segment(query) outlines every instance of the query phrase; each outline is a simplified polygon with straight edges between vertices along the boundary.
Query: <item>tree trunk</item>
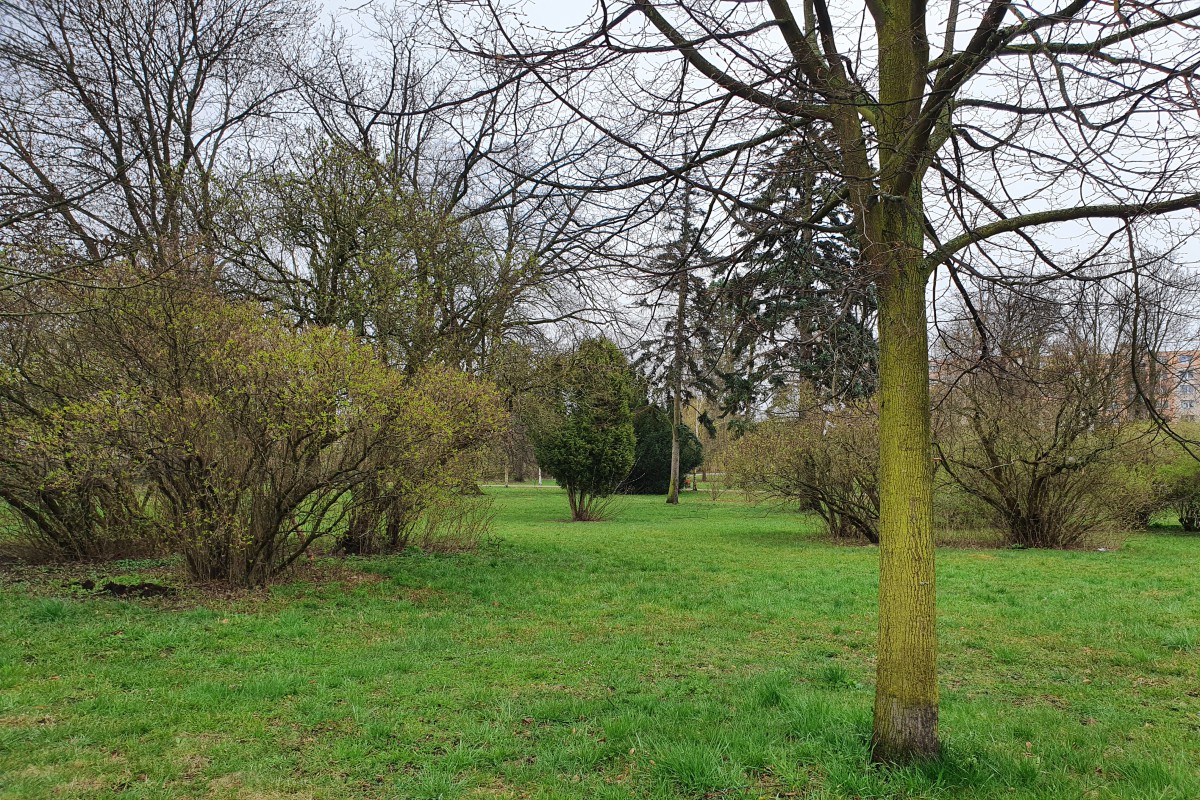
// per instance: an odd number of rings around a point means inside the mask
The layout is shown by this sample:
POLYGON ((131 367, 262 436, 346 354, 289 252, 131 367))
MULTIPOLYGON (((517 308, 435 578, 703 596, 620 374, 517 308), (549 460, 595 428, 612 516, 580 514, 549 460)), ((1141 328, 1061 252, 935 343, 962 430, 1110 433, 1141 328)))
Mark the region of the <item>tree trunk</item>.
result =
POLYGON ((920 249, 904 258, 915 237, 911 227, 920 225, 918 216, 901 211, 894 215, 904 235, 883 238, 903 243, 883 257, 888 261, 881 285, 879 309, 881 411, 880 422, 880 550, 879 627, 876 694, 872 751, 876 761, 902 761, 935 757, 938 753, 935 600, 932 506, 932 469, 929 400, 925 274, 920 261, 920 249))
POLYGON ((672 411, 672 434, 670 482, 667 500, 667 504, 679 504, 680 469, 680 445, 679 428, 681 424, 682 404, 682 382, 685 341, 685 321, 688 284, 688 275, 685 268, 676 274, 677 288, 677 304, 675 324, 673 361, 671 373, 672 411))
POLYGON ((673 394, 672 409, 672 433, 671 456, 671 468, 669 489, 666 503, 671 504, 679 504, 680 464, 680 449, 679 430, 681 415, 681 401, 677 391, 673 394))
MULTIPOLYGON (((855 200, 865 229, 864 256, 874 275, 879 294, 880 478, 880 564, 878 652, 872 755, 876 761, 901 762, 934 758, 939 754, 932 488, 932 467, 926 286, 928 274, 924 264, 924 209, 921 186, 932 149, 927 142, 910 138, 919 118, 928 75, 929 51, 923 4, 909 0, 881 0, 872 10, 876 20, 880 59, 877 122, 879 170, 874 196, 855 200)), ((864 154, 853 149, 859 141, 852 129, 845 136, 847 156, 864 154)))

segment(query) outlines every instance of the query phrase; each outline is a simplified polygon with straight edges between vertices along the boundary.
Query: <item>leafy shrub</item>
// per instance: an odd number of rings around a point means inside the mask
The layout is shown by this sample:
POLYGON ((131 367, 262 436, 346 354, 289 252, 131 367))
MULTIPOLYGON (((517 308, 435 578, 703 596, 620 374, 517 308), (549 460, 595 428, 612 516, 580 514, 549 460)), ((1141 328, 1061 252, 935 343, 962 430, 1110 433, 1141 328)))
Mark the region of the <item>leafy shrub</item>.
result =
POLYGON ((770 421, 759 425, 732 447, 726 457, 727 472, 734 485, 760 497, 793 502, 801 509, 813 510, 824 520, 831 535, 840 538, 859 538, 878 544, 879 497, 878 492, 878 417, 870 405, 860 404, 829 412, 814 410, 794 419, 770 421))
POLYGON ((501 405, 491 387, 449 370, 439 369, 422 372, 407 384, 408 398, 391 439, 366 456, 370 472, 354 489, 354 499, 345 531, 339 536, 338 547, 345 553, 364 554, 401 551, 412 545, 427 549, 459 549, 480 538, 490 522, 489 502, 463 489, 472 486, 482 470, 488 447, 505 423, 501 405))
POLYGON ((379 513, 384 529, 397 524, 399 507, 415 516, 436 496, 460 485, 463 454, 495 433, 501 419, 489 389, 461 375, 436 369, 410 380, 380 363, 372 351, 344 332, 316 327, 294 332, 262 318, 255 309, 219 308, 219 320, 187 319, 199 310, 180 313, 171 324, 193 330, 201 324, 213 340, 190 353, 187 385, 178 393, 164 394, 132 388, 120 426, 130 451, 139 454, 162 502, 160 512, 172 545, 184 555, 193 577, 254 585, 263 582, 297 560, 317 538, 346 531, 366 513, 379 513))
MULTIPOLYGON (((1162 443, 1160 449, 1161 455, 1155 477, 1159 484, 1164 506, 1175 512, 1184 531, 1189 532, 1200 532, 1200 450, 1193 444, 1184 445, 1176 440, 1162 443)), ((1195 441, 1200 431, 1200 426, 1185 424, 1177 426, 1176 432, 1189 441, 1195 441)))
MULTIPOLYGON (((5 467, 2 485, 18 487, 36 467, 43 480, 25 491, 53 489, 71 496, 111 498, 94 488, 106 462, 120 467, 109 481, 115 486, 144 486, 140 510, 160 541, 183 556, 193 578, 254 586, 285 570, 322 536, 349 536, 354 525, 386 529, 402 507, 406 525, 414 524, 423 510, 460 489, 478 463, 478 452, 501 426, 501 411, 490 387, 450 370, 433 369, 410 378, 386 367, 370 348, 343 331, 318 327, 295 330, 265 317, 256 305, 229 303, 192 276, 192 280, 148 282, 139 288, 90 296, 91 312, 75 316, 67 338, 87 344, 87 368, 96 380, 76 380, 73 398, 40 417, 67 420, 54 444, 29 453, 62 453, 71 470, 46 468, 29 454, 5 467)), ((93 501, 82 509, 111 527, 133 530, 130 520, 93 501)), ((34 528, 44 530, 31 505, 8 501, 34 528)), ((44 440, 48 424, 37 418, 44 440)), ((423 537, 433 536, 429 519, 423 537)))
POLYGON ((65 314, 76 306, 75 298, 56 284, 33 284, 4 294, 5 313, 0 316, 0 421, 6 434, 0 438, 0 497, 8 505, 13 521, 5 548, 10 554, 37 560, 96 559, 142 554, 153 550, 158 544, 148 510, 146 493, 139 488, 135 461, 111 442, 104 427, 95 425, 93 398, 103 397, 110 380, 88 339, 80 336, 80 326, 65 314))

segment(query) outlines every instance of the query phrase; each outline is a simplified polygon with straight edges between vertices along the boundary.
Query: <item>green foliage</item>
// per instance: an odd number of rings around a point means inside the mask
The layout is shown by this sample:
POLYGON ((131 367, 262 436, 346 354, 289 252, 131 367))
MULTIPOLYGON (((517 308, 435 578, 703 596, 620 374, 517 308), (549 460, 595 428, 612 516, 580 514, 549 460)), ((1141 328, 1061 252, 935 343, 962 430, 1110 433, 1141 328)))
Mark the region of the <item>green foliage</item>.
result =
POLYGON ((802 509, 815 511, 825 522, 831 535, 840 538, 861 538, 873 543, 878 543, 879 504, 878 481, 879 458, 877 413, 873 407, 863 403, 828 412, 812 408, 798 418, 776 420, 761 424, 735 443, 726 457, 726 467, 733 484, 761 497, 795 503, 802 509))
MULTIPOLYGON (((779 224, 781 219, 806 219, 827 203, 833 192, 827 164, 815 157, 811 141, 803 135, 780 141, 754 177, 758 194, 743 221, 754 236, 742 253, 741 261, 706 289, 702 349, 719 355, 700 371, 709 378, 708 390, 726 413, 743 413, 763 405, 781 405, 792 388, 801 383, 823 398, 867 398, 876 391, 878 348, 874 333, 877 304, 876 290, 865 277, 854 233, 817 232, 808 227, 779 224)), ((849 224, 850 210, 842 205, 830 213, 831 227, 849 224)))
MULTIPOLYGON (((1195 445, 1190 444, 1185 446, 1174 439, 1163 443, 1159 448, 1162 460, 1154 477, 1166 507, 1170 508, 1177 514, 1181 526, 1185 532, 1200 532, 1200 459, 1195 445)), ((1183 423, 1176 426, 1176 433, 1193 443, 1200 432, 1200 425, 1183 423)))
POLYGON ((354 485, 348 525, 337 542, 343 553, 362 554, 399 551, 414 544, 426 549, 453 548, 479 539, 491 524, 487 500, 468 495, 480 473, 485 454, 507 422, 499 399, 490 385, 453 370, 434 367, 403 382, 403 398, 397 407, 382 411, 369 438, 361 440, 366 477, 354 485))
MULTIPOLYGON (((631 494, 667 494, 670 482, 672 427, 670 413, 653 404, 645 404, 633 412, 633 421, 636 443, 634 464, 622 488, 631 494)), ((703 446, 700 441, 688 427, 680 424, 678 431, 680 446, 680 474, 685 475, 703 463, 703 446)))
POLYGON ((76 294, 57 284, 37 283, 3 293, 4 314, 0 314, 0 421, 5 433, 0 439, 0 496, 10 509, 15 522, 13 535, 4 545, 11 555, 46 560, 109 558, 142 553, 157 546, 144 493, 138 487, 137 462, 112 443, 109 428, 94 419, 96 404, 113 401, 105 359, 98 358, 96 343, 84 332, 79 316, 69 316, 82 305, 76 294))
POLYGON ((544 401, 530 411, 528 421, 537 461, 566 489, 573 519, 579 521, 599 519, 601 501, 615 493, 627 476, 634 463, 636 443, 630 408, 632 377, 626 358, 614 344, 604 338, 583 341, 574 352, 546 365, 552 376, 544 401))
MULTIPOLYGON (((16 492, 26 480, 25 494, 50 491, 96 498, 96 477, 110 462, 125 486, 137 486, 146 536, 182 555, 193 578, 257 586, 288 567, 320 537, 353 534, 372 542, 380 526, 387 545, 402 547, 424 510, 437 507, 436 518, 458 526, 463 519, 445 504, 477 472, 478 454, 502 425, 502 412, 491 388, 452 370, 435 368, 409 377, 384 365, 370 348, 342 329, 311 327, 296 330, 264 316, 258 306, 226 302, 196 275, 179 274, 123 291, 88 294, 91 312, 74 316, 56 334, 86 352, 67 398, 25 421, 43 437, 8 460, 0 480, 16 492)), ((48 529, 36 507, 8 500, 30 529, 48 529)), ((92 517, 130 532, 137 530, 107 507, 93 503, 92 517)))

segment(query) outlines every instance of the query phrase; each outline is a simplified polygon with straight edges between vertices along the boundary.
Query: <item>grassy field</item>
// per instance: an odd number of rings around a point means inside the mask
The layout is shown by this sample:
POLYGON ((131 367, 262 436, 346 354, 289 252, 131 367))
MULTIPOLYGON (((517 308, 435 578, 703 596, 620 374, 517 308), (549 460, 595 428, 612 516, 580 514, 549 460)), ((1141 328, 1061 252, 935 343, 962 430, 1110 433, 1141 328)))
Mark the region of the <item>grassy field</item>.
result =
POLYGON ((654 498, 623 499, 611 523, 568 524, 565 499, 556 489, 490 489, 500 508, 496 540, 467 555, 393 557, 317 568, 324 580, 299 580, 258 594, 156 602, 71 597, 58 576, 18 571, 0 587, 0 798, 902 798, 1200 798, 1200 538, 1163 533, 1135 536, 1116 552, 941 551, 939 581, 944 760, 921 767, 885 770, 868 766, 877 554, 872 548, 829 545, 805 518, 691 494, 675 509, 654 498))

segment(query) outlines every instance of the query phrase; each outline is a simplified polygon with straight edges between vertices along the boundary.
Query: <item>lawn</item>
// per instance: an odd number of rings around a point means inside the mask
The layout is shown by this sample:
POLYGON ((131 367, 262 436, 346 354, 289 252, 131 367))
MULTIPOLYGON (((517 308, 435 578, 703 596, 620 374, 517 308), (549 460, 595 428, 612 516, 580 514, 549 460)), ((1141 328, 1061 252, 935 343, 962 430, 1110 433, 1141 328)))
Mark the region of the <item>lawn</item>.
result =
POLYGON ((613 522, 570 525, 559 489, 491 489, 500 510, 495 540, 468 554, 353 560, 256 594, 162 601, 73 597, 56 577, 17 571, 0 586, 0 798, 923 798, 1200 798, 1200 598, 1196 578, 1200 539, 1167 532, 1134 536, 1115 552, 1066 552, 942 549, 939 563, 943 760, 919 768, 883 769, 868 767, 877 554, 872 548, 830 545, 808 518, 691 493, 674 509, 655 498, 621 499, 613 522))

